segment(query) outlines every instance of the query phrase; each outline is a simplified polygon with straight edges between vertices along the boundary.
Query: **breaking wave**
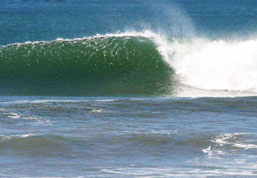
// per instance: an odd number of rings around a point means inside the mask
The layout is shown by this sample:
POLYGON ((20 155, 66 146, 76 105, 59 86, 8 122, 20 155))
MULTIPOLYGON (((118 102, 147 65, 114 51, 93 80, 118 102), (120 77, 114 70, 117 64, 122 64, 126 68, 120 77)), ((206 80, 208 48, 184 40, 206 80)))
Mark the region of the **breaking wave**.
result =
MULTIPOLYGON (((255 96, 257 92, 257 39, 251 39, 243 41, 214 40, 197 38, 169 38, 163 35, 149 31, 141 32, 129 32, 113 34, 99 35, 76 39, 58 39, 54 41, 49 41, 31 42, 11 44, 0 48, 0 94, 19 95, 69 95, 73 96, 126 95, 175 95, 186 87, 208 91, 233 91, 250 93, 255 96)), ((191 95, 195 95, 194 91, 191 95)))

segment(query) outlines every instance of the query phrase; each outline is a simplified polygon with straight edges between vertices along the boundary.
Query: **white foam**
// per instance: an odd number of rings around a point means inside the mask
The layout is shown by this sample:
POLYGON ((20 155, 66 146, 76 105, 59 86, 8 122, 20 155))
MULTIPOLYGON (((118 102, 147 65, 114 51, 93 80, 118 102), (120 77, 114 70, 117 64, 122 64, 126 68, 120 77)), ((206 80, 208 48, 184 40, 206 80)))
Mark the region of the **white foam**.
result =
POLYGON ((212 149, 212 148, 210 145, 208 148, 204 149, 202 149, 202 152, 207 154, 209 157, 210 158, 214 158, 215 155, 224 155, 228 154, 224 152, 224 151, 216 149, 212 149))
POLYGON ((218 136, 212 138, 211 141, 215 145, 211 146, 206 147, 208 148, 202 149, 202 152, 208 155, 210 159, 211 158, 220 158, 214 156, 221 155, 229 155, 234 154, 236 153, 236 149, 232 149, 234 148, 247 150, 250 149, 257 149, 257 145, 256 144, 248 143, 251 142, 251 134, 243 133, 236 133, 232 134, 222 134, 218 136), (242 139, 240 139, 240 136, 244 135, 246 136, 242 139), (226 149, 225 146, 230 146, 230 149, 226 149))
POLYGON ((9 113, 8 116, 9 118, 14 119, 22 119, 35 120, 39 121, 40 119, 34 116, 27 116, 16 113, 9 113))
POLYGON ((170 64, 174 69, 181 83, 196 88, 208 90, 223 90, 252 92, 257 96, 257 48, 256 50, 257 43, 257 39, 242 41, 226 41, 222 40, 214 41, 203 39, 192 39, 194 40, 181 42, 176 41, 170 44, 173 49, 173 57, 168 59, 170 64))
POLYGON ((17 113, 11 113, 7 116, 10 118, 14 119, 18 119, 22 117, 22 116, 17 113))
POLYGON ((105 111, 102 109, 94 109, 90 112, 97 114, 103 113, 105 111))
POLYGON ((13 138, 25 138, 35 136, 35 134, 25 134, 21 135, 11 135, 5 136, 1 135, 1 139, 4 141, 5 140, 9 140, 13 138))
POLYGON ((235 147, 247 149, 257 149, 257 145, 251 144, 237 143, 233 145, 235 147))
POLYGON ((20 138, 25 138, 35 136, 34 134, 26 134, 22 135, 19 135, 20 138))
POLYGON ((43 119, 45 118, 38 117, 31 115, 24 115, 17 113, 11 112, 13 113, 6 113, 9 118, 14 119, 15 119, 29 120, 36 121, 32 123, 31 121, 30 124, 34 124, 39 125, 43 124, 44 125, 52 125, 50 124, 58 122, 56 121, 52 121, 48 119, 43 119))
POLYGON ((212 142, 216 143, 220 146, 223 146, 225 144, 229 144, 229 141, 227 141, 235 136, 235 134, 223 134, 225 135, 221 135, 211 140, 212 142))

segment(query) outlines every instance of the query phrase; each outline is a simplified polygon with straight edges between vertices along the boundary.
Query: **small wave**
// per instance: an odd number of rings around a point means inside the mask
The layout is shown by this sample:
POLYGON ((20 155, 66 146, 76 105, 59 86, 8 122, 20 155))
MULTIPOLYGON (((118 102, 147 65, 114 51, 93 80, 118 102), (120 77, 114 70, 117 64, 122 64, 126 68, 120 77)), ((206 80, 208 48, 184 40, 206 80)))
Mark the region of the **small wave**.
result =
POLYGON ((7 121, 11 121, 8 119, 16 120, 18 123, 18 120, 23 120, 24 124, 27 123, 25 124, 34 125, 53 125, 51 124, 58 122, 56 121, 55 121, 41 117, 30 114, 26 114, 21 112, 22 113, 12 112, 5 112, 1 114, 9 120, 7 121))
POLYGON ((5 155, 11 154, 14 155, 24 155, 40 157, 50 157, 54 155, 57 156, 61 152, 67 152, 69 149, 69 143, 73 141, 68 138, 55 135, 46 135, 26 134, 22 134, 24 135, 19 135, 1 136, 0 139, 0 149, 1 153, 5 153, 5 155))
POLYGON ((3 136, 0 136, 1 139, 0 140, 3 141, 12 139, 17 138, 23 138, 35 136, 35 134, 22 134, 24 135, 19 135, 5 136, 1 135, 3 136))

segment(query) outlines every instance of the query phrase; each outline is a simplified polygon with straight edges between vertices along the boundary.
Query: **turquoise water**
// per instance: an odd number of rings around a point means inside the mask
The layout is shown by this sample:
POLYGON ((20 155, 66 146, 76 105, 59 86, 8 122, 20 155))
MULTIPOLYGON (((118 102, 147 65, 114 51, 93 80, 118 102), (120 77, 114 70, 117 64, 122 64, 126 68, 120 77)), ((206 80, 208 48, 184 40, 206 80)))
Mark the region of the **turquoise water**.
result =
POLYGON ((1 0, 0 6, 0 177, 6 178, 27 177, 181 177, 257 177, 257 121, 257 35, 257 2, 253 0, 209 0, 191 1, 187 0, 167 1, 124 1, 48 0, 1 0))

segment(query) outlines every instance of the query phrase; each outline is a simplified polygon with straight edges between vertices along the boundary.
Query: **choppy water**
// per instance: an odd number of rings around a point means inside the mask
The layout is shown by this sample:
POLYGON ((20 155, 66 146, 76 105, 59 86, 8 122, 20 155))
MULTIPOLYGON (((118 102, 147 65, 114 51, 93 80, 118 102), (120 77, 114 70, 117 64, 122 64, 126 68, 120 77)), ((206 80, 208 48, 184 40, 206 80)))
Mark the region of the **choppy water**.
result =
POLYGON ((257 114, 256 106, 257 102, 256 97, 234 98, 202 98, 196 99, 186 98, 101 98, 19 97, 3 97, 1 101, 0 116, 1 135, 0 140, 1 166, 0 177, 76 177, 80 176, 85 177, 176 177, 237 176, 256 176, 257 146, 256 118, 257 114))
POLYGON ((0 177, 6 178, 27 177, 257 177, 257 48, 256 25, 257 15, 257 2, 253 0, 211 0, 191 1, 187 0, 169 1, 135 1, 35 0, 2 0, 0 4, 0 159, 0 177))

